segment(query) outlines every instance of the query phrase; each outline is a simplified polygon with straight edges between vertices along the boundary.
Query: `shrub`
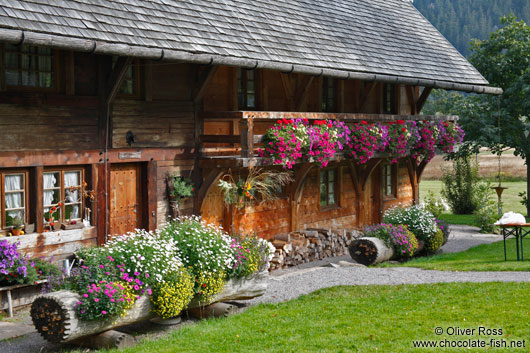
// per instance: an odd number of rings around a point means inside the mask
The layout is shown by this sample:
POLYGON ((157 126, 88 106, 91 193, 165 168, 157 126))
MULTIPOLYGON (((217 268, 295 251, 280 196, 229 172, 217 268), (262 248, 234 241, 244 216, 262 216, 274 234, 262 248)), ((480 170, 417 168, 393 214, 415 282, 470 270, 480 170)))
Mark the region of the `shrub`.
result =
POLYGON ((406 225, 411 232, 413 232, 417 239, 421 241, 425 241, 436 233, 437 228, 435 218, 431 213, 421 206, 417 205, 414 205, 407 208, 401 206, 397 206, 389 209, 383 214, 383 222, 395 225, 400 225, 398 224, 406 225))
POLYGON ((234 235, 232 241, 231 247, 234 254, 235 262, 232 268, 227 269, 227 276, 230 278, 236 278, 245 277, 257 272, 261 272, 268 269, 268 265, 274 254, 275 250, 274 246, 270 242, 252 235, 234 235))
POLYGON ((400 258, 408 258, 413 256, 418 247, 417 239, 414 234, 405 227, 401 225, 379 224, 379 225, 364 227, 364 235, 368 237, 375 237, 384 241, 386 245, 393 248, 395 253, 395 257, 400 258))
POLYGON ((442 189, 442 194, 448 201, 453 213, 458 214, 472 214, 477 207, 477 201, 475 194, 479 180, 477 165, 472 165, 471 159, 467 157, 453 159, 453 170, 443 170, 442 179, 443 184, 442 189))
POLYGON ((443 245, 447 243, 450 233, 450 228, 449 223, 443 220, 440 220, 436 219, 436 221, 438 228, 442 231, 443 235, 443 245))
POLYGON ((259 270, 266 270, 271 256, 275 249, 269 242, 253 237, 247 237, 238 243, 217 227, 205 224, 198 217, 181 217, 166 224, 161 230, 154 232, 139 230, 123 236, 116 236, 102 247, 83 249, 77 253, 81 266, 73 269, 70 278, 61 273, 57 276, 51 276, 46 290, 56 290, 65 289, 75 291, 82 296, 76 305, 76 309, 81 318, 87 320, 104 319, 124 314, 142 294, 149 294, 156 313, 165 318, 177 316, 183 308, 187 306, 194 295, 203 305, 210 303, 214 296, 223 289, 229 269, 234 269, 236 249, 246 258, 239 258, 239 271, 231 275, 235 277, 249 275, 259 270), (230 244, 238 244, 232 249, 230 244))
POLYGON ((178 316, 182 310, 186 307, 191 300, 194 294, 194 284, 193 277, 186 269, 182 268, 177 271, 171 273, 166 276, 163 281, 153 286, 153 294, 151 300, 155 308, 154 311, 159 317, 166 319, 178 316))
POLYGON ((196 275, 195 280, 194 292, 198 301, 204 305, 210 304, 214 296, 222 291, 225 283, 225 279, 226 275, 225 272, 215 272, 201 271, 196 275))
POLYGON ((436 197, 433 192, 429 190, 426 197, 424 197, 422 205, 423 205, 426 210, 432 213, 434 217, 438 218, 446 209, 446 203, 444 199, 440 197, 436 197))
POLYGON ((77 313, 82 319, 87 320, 105 319, 119 315, 124 315, 134 304, 136 296, 131 285, 125 282, 111 282, 101 281, 87 286, 81 295, 81 299, 74 305, 77 313))
POLYGON ((432 237, 428 238, 425 242, 423 250, 426 254, 433 254, 443 245, 444 239, 444 234, 442 230, 438 229, 432 237))
POLYGON ((215 295, 214 290, 222 290, 224 280, 227 274, 227 270, 233 267, 236 261, 231 247, 232 239, 222 230, 218 227, 213 225, 204 223, 199 217, 182 217, 171 221, 162 229, 161 234, 174 240, 180 258, 184 266, 190 269, 195 278, 195 294, 209 292, 204 297, 215 295))
POLYGON ((21 284, 25 283, 30 284, 34 283, 38 278, 38 273, 28 260, 26 256, 21 255, 18 250, 18 243, 10 243, 5 239, 0 242, 0 284, 4 285, 21 284))
MULTIPOLYGON (((174 238, 160 232, 150 232, 143 230, 136 230, 135 232, 131 232, 126 235, 115 237, 105 244, 106 253, 118 264, 123 265, 124 271, 119 271, 132 276, 136 273, 143 278, 146 283, 153 284, 162 281, 167 274, 178 271, 183 265, 178 250, 178 245, 174 238)), ((104 261, 99 258, 99 262, 104 261)))
POLYGON ((496 202, 491 197, 495 194, 491 188, 491 183, 487 183, 482 183, 478 184, 477 189, 475 195, 477 202, 477 207, 473 214, 474 216, 474 223, 479 227, 481 233, 494 233, 496 228, 494 224, 499 218, 496 202))

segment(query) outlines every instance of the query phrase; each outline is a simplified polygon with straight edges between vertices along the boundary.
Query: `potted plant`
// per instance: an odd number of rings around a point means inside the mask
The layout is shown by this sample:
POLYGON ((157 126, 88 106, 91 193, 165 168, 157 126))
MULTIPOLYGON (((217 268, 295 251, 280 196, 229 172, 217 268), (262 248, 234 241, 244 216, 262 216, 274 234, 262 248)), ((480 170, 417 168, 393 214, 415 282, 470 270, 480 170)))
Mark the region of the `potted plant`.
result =
POLYGON ((167 181, 168 185, 169 199, 170 209, 172 217, 175 218, 180 216, 180 209, 181 201, 183 198, 192 197, 194 189, 192 181, 188 178, 185 178, 181 176, 172 175, 168 175, 167 181))
POLYGON ((22 234, 23 234, 22 228, 23 228, 24 224, 23 220, 20 217, 16 216, 18 217, 14 217, 12 221, 12 227, 13 227, 11 232, 13 236, 18 236, 22 234))

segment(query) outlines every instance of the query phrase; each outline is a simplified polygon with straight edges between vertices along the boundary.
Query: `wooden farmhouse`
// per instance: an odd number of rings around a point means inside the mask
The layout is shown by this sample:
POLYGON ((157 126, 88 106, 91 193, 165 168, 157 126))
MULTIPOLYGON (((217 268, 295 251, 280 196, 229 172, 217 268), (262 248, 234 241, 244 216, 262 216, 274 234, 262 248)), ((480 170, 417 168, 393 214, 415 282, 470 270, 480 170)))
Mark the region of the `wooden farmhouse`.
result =
POLYGON ((339 157, 322 170, 313 163, 299 163, 292 168, 294 181, 282 190, 279 200, 252 205, 240 210, 229 209, 223 202, 217 180, 228 172, 244 176, 250 168, 263 166, 265 161, 256 154, 261 135, 278 119, 292 118, 382 121, 432 119, 418 115, 433 88, 498 95, 499 89, 493 88, 407 0, 294 1, 184 0, 81 0, 59 1, 37 0, 3 0, 0 9, 0 230, 6 236, 19 218, 26 224, 24 236, 6 238, 20 243, 30 256, 53 256, 63 258, 81 246, 104 243, 109 234, 122 234, 137 228, 155 229, 167 219, 169 209, 166 177, 170 173, 193 179, 195 195, 181 205, 184 214, 197 214, 228 229, 233 227, 268 238, 278 233, 314 228, 353 229, 380 221, 383 210, 398 203, 412 204, 418 200, 418 183, 424 166, 406 158, 393 165, 382 155, 361 166, 339 157))

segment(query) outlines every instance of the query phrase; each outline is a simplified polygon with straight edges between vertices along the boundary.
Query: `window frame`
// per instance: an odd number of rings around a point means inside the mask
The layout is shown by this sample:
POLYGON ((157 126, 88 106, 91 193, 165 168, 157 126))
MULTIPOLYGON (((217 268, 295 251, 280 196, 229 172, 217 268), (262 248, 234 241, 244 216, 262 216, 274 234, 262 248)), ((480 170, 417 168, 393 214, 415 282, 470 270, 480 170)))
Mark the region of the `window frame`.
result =
MULTIPOLYGON (((120 98, 137 99, 141 99, 141 86, 140 63, 139 59, 133 59, 127 69, 127 70, 131 70, 131 79, 127 78, 127 71, 122 81, 122 84, 118 90, 116 97, 120 98), (133 92, 131 93, 123 92, 122 90, 125 86, 126 80, 132 80, 132 84, 133 92)), ((114 68, 115 63, 118 57, 119 56, 112 56, 112 67, 114 68)))
POLYGON ((383 191, 382 193, 384 199, 397 199, 397 164, 384 164, 382 167, 382 187, 383 191), (390 180, 390 186, 388 183, 390 180))
POLYGON ((257 110, 258 104, 258 79, 257 70, 251 69, 237 68, 236 72, 237 94, 237 101, 239 110, 257 110), (254 99, 254 105, 249 107, 248 102, 248 95, 249 97, 248 84, 249 80, 248 76, 248 72, 253 72, 253 77, 251 81, 253 81, 254 89, 253 95, 254 99))
POLYGON ((341 183, 341 168, 338 166, 334 167, 323 168, 318 170, 318 178, 317 178, 319 194, 318 203, 320 211, 326 211, 336 209, 341 207, 340 197, 341 183), (329 189, 329 172, 333 171, 334 173, 333 187, 334 203, 330 204, 329 201, 330 192, 329 189), (326 203, 322 205, 322 173, 326 173, 326 181, 325 185, 326 191, 326 203))
MULTIPOLYGON (((70 166, 66 167, 46 167, 43 171, 43 182, 42 189, 38 191, 43 195, 42 215, 36 215, 44 219, 44 225, 47 226, 50 224, 48 219, 44 216, 50 211, 46 212, 43 210, 51 205, 45 206, 44 203, 44 192, 48 190, 59 189, 60 191, 59 200, 62 204, 60 207, 60 218, 54 219, 54 223, 58 222, 60 224, 68 221, 71 219, 66 219, 66 209, 67 203, 61 201, 66 200, 66 191, 64 177, 66 172, 80 172, 79 179, 79 186, 82 186, 85 179, 85 168, 81 166, 70 166), (60 184, 59 188, 44 188, 44 174, 48 173, 59 173, 60 177, 60 184)), ((80 202, 68 203, 68 205, 79 204, 79 218, 72 218, 72 220, 81 221, 84 217, 84 212, 85 202, 80 188, 79 192, 80 194, 79 198, 80 202)), ((50 206, 56 205, 54 203, 50 206)))
POLYGON ((330 77, 325 76, 322 78, 321 91, 321 112, 335 112, 337 108, 337 79, 330 77), (330 100, 329 92, 334 92, 330 100), (329 106, 328 102, 332 102, 332 106, 329 106))
POLYGON ((12 227, 6 225, 6 202, 5 198, 6 194, 5 189, 5 175, 13 175, 22 174, 24 178, 23 182, 24 190, 23 188, 24 214, 24 219, 23 217, 24 224, 28 224, 29 214, 28 208, 29 202, 29 169, 9 169, 5 170, 1 170, 0 173, 0 229, 5 230, 12 229, 12 227))
MULTIPOLYGON (((16 91, 45 92, 55 93, 59 91, 60 81, 59 83, 60 78, 59 71, 61 66, 60 63, 60 51, 50 48, 51 52, 51 61, 52 69, 51 73, 52 87, 29 86, 21 85, 12 85, 7 83, 6 73, 7 69, 6 52, 7 52, 5 44, 1 43, 0 46, 0 81, 0 88, 16 91)), ((22 45, 16 45, 19 49, 18 53, 19 59, 19 67, 18 69, 19 75, 22 70, 20 63, 22 45)), ((36 48, 48 48, 43 46, 27 45, 36 48)), ((39 71, 36 71, 38 76, 39 71)))

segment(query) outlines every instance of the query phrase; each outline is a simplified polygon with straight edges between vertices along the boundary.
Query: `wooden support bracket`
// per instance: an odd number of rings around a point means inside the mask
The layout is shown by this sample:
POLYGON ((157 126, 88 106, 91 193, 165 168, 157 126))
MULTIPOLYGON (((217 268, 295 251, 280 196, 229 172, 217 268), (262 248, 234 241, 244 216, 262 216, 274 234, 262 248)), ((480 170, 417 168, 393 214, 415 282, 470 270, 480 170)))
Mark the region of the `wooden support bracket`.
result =
POLYGON ((425 87, 416 102, 416 112, 417 114, 420 113, 425 103, 433 88, 431 87, 425 87))
POLYGON ((202 74, 197 81, 193 89, 192 94, 192 99, 195 104, 199 103, 203 98, 207 88, 215 75, 219 67, 217 66, 209 66, 202 74))
POLYGON ((295 105, 296 111, 300 111, 306 100, 309 89, 315 77, 313 76, 307 76, 302 83, 298 88, 295 97, 295 105))
POLYGON ((357 110, 357 111, 361 112, 364 108, 368 100, 369 95, 370 96, 377 84, 376 82, 368 82, 366 86, 364 87, 362 95, 359 101, 359 106, 357 110))

